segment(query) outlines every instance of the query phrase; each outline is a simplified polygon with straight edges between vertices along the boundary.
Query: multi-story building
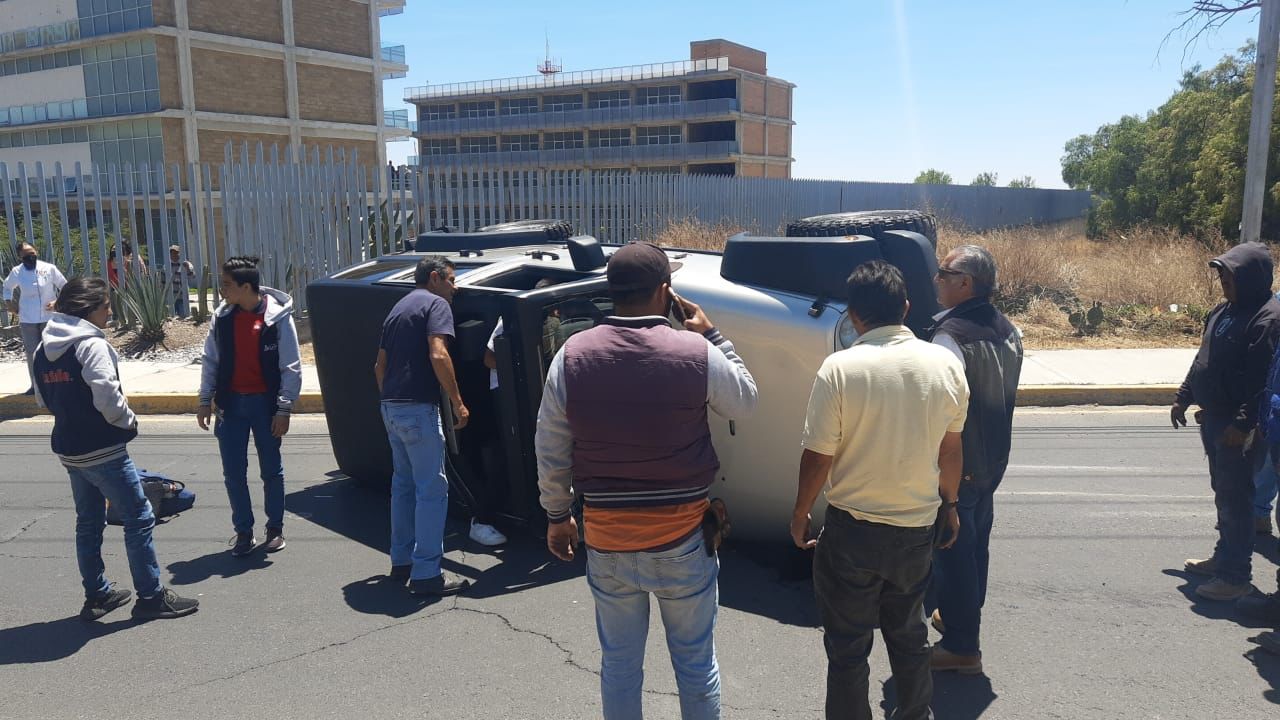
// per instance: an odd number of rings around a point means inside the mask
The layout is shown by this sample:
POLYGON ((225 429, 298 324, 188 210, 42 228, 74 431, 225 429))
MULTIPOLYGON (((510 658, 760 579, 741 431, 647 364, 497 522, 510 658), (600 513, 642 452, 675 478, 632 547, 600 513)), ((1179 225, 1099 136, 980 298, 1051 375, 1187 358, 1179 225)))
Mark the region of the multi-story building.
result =
POLYGON ((424 168, 480 165, 493 168, 583 169, 697 173, 781 178, 790 177, 793 83, 768 76, 765 52, 718 39, 692 42, 690 60, 630 67, 563 73, 548 65, 546 75, 409 88, 404 98, 417 106, 419 162, 424 168))
POLYGON ((407 117, 382 110, 382 80, 406 74, 403 47, 381 47, 379 17, 402 13, 405 0, 0 0, 0 163, 43 162, 49 173, 58 161, 69 176, 76 162, 140 166, 223 160, 227 142, 298 148, 344 148, 368 163, 386 163, 384 142, 390 137, 408 135, 407 117))

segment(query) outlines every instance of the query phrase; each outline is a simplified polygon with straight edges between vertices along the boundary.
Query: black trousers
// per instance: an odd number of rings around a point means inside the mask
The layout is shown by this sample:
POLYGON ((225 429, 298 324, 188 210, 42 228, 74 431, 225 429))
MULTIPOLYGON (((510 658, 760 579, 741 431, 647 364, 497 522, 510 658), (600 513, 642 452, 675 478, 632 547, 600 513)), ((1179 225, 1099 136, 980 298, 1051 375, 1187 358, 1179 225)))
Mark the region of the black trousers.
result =
POLYGON ((817 602, 824 629, 824 643, 828 660, 826 699, 826 718, 871 720, 868 659, 873 643, 874 628, 879 627, 886 644, 897 692, 896 720, 931 720, 932 680, 927 630, 921 610, 931 571, 934 533, 933 527, 906 528, 861 521, 846 512, 830 506, 814 558, 814 582, 817 602))

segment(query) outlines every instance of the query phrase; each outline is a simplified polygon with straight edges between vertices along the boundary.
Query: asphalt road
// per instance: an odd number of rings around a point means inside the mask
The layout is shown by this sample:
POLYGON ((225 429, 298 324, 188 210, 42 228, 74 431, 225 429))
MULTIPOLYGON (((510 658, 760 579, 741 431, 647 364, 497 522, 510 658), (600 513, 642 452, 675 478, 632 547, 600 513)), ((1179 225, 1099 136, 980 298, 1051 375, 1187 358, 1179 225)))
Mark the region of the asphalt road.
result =
MULTIPOLYGON (((297 418, 286 448, 289 547, 280 554, 239 561, 228 556, 229 516, 214 439, 197 432, 192 419, 147 418, 132 452, 139 465, 183 479, 200 494, 196 509, 155 531, 161 563, 174 589, 201 597, 202 609, 190 618, 137 625, 121 609, 96 626, 75 618, 81 598, 73 551, 73 512, 64 472, 47 451, 47 420, 0 422, 0 718, 401 718, 598 718, 598 652, 591 599, 580 568, 552 562, 538 542, 520 534, 506 550, 483 551, 455 533, 448 539, 448 566, 477 582, 470 596, 427 604, 379 581, 386 568, 386 499, 327 476, 335 469, 321 419, 297 418)), ((1181 562, 1211 550, 1214 519, 1203 458, 1194 432, 1167 428, 1164 411, 1065 410, 1020 412, 1012 467, 998 499, 984 646, 987 677, 938 676, 935 710, 938 718, 1275 718, 1280 708, 1280 658, 1251 651, 1257 630, 1238 623, 1230 605, 1196 602, 1181 562)), ((726 718, 820 717, 825 665, 811 592, 805 580, 788 580, 754 548, 734 548, 723 554, 718 643, 726 718)), ((679 716, 662 632, 651 629, 646 704, 650 718, 679 716)), ((110 577, 129 586, 120 529, 109 527, 105 547, 110 577)), ((1274 541, 1256 554, 1255 581, 1265 591, 1275 590, 1274 541)), ((871 665, 874 688, 890 678, 880 642, 871 665)), ((779 508, 779 542, 784 542, 787 508, 779 508)))

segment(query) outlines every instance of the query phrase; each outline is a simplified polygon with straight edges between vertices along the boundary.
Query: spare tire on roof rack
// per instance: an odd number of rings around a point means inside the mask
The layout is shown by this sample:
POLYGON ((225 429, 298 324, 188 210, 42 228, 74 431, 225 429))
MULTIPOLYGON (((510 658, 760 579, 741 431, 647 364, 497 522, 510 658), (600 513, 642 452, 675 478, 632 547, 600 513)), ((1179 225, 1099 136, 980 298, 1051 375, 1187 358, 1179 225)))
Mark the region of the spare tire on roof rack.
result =
POLYGON ((541 233, 543 241, 552 242, 567 240, 573 233, 572 227, 569 222, 557 219, 530 219, 490 225, 479 228, 477 232, 532 233, 541 233))
POLYGON ((912 210, 876 210, 821 215, 804 218, 787 224, 786 237, 829 237, 863 235, 879 239, 883 233, 898 230, 916 232, 926 237, 936 250, 937 242, 936 219, 930 214, 912 210))
POLYGON ((471 232, 461 232, 451 228, 444 228, 420 234, 415 240, 414 249, 419 252, 455 252, 465 250, 483 250, 524 245, 563 244, 572 236, 572 227, 568 222, 555 219, 525 220, 485 226, 471 232))

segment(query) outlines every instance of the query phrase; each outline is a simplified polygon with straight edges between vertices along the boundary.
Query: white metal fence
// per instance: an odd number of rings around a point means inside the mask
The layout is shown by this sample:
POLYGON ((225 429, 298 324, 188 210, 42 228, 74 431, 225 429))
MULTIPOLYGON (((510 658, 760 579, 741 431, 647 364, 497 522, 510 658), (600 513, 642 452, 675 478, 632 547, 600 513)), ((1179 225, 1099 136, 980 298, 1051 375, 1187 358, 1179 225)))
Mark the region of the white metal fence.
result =
POLYGON ((523 219, 559 218, 609 244, 654 238, 672 221, 694 219, 711 224, 723 222, 765 234, 779 232, 789 220, 822 213, 881 208, 925 208, 974 228, 1060 221, 1084 215, 1089 203, 1089 193, 1054 190, 1025 190, 568 170, 520 170, 462 166, 368 167, 356 155, 315 150, 301 158, 271 147, 228 149, 222 164, 65 167, 58 163, 8 166, 0 162, 0 272, 6 273, 16 260, 16 242, 30 242, 68 275, 107 276, 106 259, 113 254, 120 265, 128 242, 144 263, 163 270, 172 244, 216 290, 217 269, 228 256, 249 254, 261 257, 265 283, 291 293, 304 311, 306 283, 364 259, 404 249, 405 239, 441 225, 468 231, 490 224, 523 219))

